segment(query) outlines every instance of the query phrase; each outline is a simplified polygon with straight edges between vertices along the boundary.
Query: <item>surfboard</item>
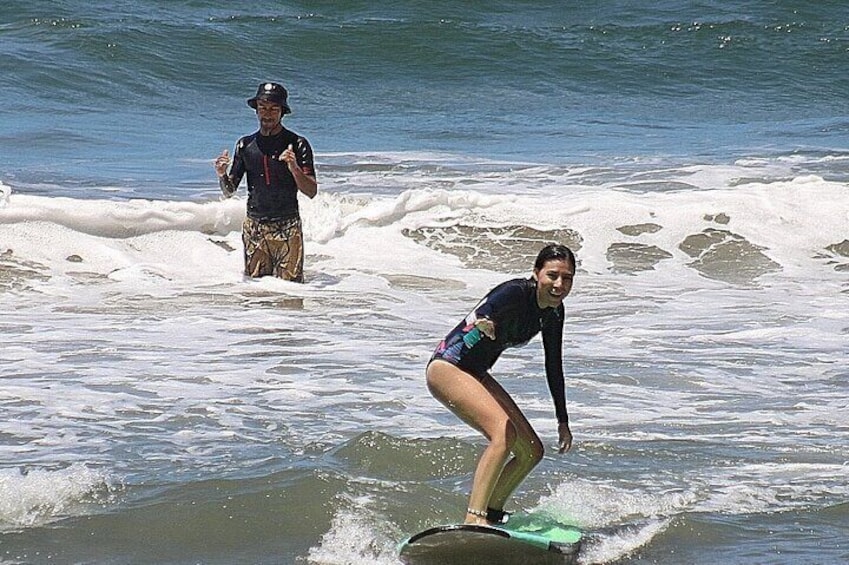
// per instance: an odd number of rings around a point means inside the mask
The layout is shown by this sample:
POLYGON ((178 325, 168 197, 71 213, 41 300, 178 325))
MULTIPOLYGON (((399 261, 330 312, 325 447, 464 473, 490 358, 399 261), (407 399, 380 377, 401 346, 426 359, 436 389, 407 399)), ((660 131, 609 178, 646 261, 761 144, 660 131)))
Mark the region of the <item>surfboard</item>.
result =
POLYGON ((576 563, 582 537, 580 530, 573 526, 560 523, 550 518, 531 515, 513 515, 506 525, 486 526, 462 524, 452 524, 433 527, 412 536, 399 545, 399 559, 407 565, 472 565, 477 564, 486 565, 499 564, 510 565, 527 564, 540 565, 545 564, 560 565, 576 563))

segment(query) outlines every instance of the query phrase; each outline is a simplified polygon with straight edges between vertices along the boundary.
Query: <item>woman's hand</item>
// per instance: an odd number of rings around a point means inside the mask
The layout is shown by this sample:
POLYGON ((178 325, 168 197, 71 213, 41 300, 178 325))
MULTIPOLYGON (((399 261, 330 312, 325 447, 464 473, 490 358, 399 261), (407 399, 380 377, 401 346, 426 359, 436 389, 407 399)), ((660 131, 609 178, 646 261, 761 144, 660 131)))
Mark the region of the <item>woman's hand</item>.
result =
POLYGON ((558 446, 558 452, 562 454, 569 451, 572 446, 573 437, 567 422, 563 422, 558 424, 558 433, 559 437, 558 446))
POLYGON ((493 321, 487 318, 481 318, 475 321, 475 327, 482 333, 487 337, 492 340, 496 340, 495 329, 495 325, 493 321))

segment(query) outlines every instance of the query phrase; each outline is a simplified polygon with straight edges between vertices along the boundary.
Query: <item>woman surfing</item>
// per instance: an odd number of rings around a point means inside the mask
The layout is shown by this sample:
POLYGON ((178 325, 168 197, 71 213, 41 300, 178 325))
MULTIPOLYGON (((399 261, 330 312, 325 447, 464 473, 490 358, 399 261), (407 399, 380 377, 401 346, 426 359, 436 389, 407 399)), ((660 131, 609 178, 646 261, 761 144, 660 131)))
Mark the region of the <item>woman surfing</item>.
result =
POLYGON ((538 333, 542 334, 546 375, 558 422, 558 449, 561 454, 571 449, 572 437, 568 422, 562 361, 563 301, 571 291, 576 268, 576 260, 571 250, 563 245, 551 244, 543 248, 537 256, 531 277, 506 281, 493 288, 463 320, 440 343, 426 368, 427 384, 432 395, 466 423, 483 434, 489 442, 478 461, 464 523, 486 525, 503 523, 506 519, 504 504, 544 455, 543 444, 523 413, 511 397, 489 372, 501 353, 508 348, 523 345, 538 333))

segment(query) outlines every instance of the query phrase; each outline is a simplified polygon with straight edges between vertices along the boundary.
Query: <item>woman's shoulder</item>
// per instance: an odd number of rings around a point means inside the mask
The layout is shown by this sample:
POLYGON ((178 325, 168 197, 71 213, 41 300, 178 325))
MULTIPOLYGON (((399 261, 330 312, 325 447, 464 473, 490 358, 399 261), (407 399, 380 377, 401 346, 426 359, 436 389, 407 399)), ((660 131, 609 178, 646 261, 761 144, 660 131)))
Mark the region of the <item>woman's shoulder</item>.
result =
POLYGON ((503 282, 494 287, 491 292, 502 290, 527 291, 530 289, 535 289, 536 284, 533 278, 513 278, 515 279, 510 279, 503 282))
POLYGON ((484 300, 494 306, 501 307, 509 306, 518 307, 523 307, 535 294, 535 285, 532 279, 517 278, 505 281, 492 288, 484 300))

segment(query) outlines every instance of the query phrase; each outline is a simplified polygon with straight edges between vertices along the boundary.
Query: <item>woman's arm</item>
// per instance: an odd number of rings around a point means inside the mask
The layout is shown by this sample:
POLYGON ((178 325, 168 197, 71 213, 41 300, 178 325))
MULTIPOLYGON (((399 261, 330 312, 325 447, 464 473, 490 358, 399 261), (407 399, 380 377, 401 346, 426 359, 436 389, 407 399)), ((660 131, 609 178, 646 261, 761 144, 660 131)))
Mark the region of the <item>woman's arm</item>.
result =
POLYGON ((571 449, 572 435, 569 427, 565 393, 565 381, 562 357, 562 338, 564 313, 562 307, 556 311, 549 314, 542 328, 542 335, 545 354, 545 369, 549 388, 555 407, 555 411, 558 422, 558 432, 559 438, 558 445, 560 454, 571 449))

